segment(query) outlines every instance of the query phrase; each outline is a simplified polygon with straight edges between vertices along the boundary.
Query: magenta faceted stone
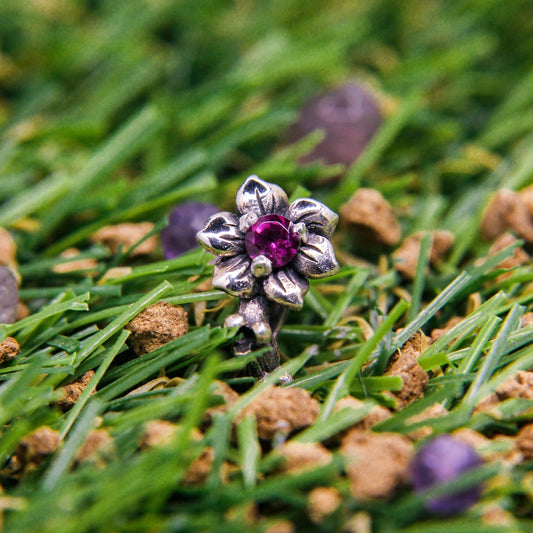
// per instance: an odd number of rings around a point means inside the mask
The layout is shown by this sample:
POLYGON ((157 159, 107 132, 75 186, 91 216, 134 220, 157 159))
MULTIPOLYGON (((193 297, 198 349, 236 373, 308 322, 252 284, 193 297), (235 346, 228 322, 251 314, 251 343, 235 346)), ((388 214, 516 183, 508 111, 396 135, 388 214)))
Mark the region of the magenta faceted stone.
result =
POLYGON ((245 246, 249 256, 253 259, 258 256, 263 255, 267 257, 271 262, 274 268, 279 268, 289 263, 295 256, 298 251, 300 244, 300 238, 298 234, 291 230, 291 221, 281 215, 266 215, 261 217, 250 227, 245 236, 245 246))

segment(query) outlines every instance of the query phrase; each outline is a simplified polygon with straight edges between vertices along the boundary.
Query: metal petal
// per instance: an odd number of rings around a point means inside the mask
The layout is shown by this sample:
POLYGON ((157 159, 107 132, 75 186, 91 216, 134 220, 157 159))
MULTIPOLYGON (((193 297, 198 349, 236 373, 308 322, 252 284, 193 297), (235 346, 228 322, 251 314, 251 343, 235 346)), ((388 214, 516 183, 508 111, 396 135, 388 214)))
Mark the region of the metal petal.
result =
POLYGON ((278 186, 264 181, 253 175, 248 177, 239 190, 236 197, 236 201, 237 211, 242 215, 252 211, 258 216, 262 216, 268 214, 274 214, 285 215, 288 208, 288 199, 286 193, 278 186))
POLYGON ((263 288, 268 298, 282 305, 297 309, 302 309, 304 297, 309 288, 309 284, 308 280, 301 276, 291 268, 289 267, 273 272, 264 282, 263 288))
POLYGON ((214 254, 222 256, 234 256, 245 251, 244 240, 244 236, 239 229, 239 220, 237 216, 229 212, 220 212, 208 218, 202 230, 198 232, 196 236, 199 244, 214 254))
POLYGON ((220 257, 215 264, 212 285, 216 288, 221 289, 234 296, 249 298, 257 294, 259 287, 259 283, 250 270, 250 260, 246 253, 231 257, 220 257))
POLYGON ((289 208, 289 217, 294 224, 301 223, 305 224, 309 232, 321 235, 327 238, 332 237, 338 222, 339 218, 337 214, 323 204, 313 199, 307 198, 302 198, 294 201, 289 208))
POLYGON ((302 245, 290 265, 304 276, 310 278, 320 278, 329 276, 337 272, 340 268, 336 259, 333 247, 329 240, 322 236, 310 233, 306 243, 302 245))

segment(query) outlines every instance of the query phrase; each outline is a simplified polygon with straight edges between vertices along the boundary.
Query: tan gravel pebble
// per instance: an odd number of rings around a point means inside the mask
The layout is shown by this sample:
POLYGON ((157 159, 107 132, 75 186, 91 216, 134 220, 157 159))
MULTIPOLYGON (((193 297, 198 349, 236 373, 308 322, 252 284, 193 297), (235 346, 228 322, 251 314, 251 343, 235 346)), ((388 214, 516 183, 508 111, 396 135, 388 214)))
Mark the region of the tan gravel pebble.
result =
MULTIPOLYGON (((150 222, 142 222, 140 223, 125 223, 103 227, 91 236, 91 242, 101 244, 109 248, 112 253, 116 253, 122 244, 123 250, 127 250, 153 230, 154 224, 150 222)), ((156 235, 152 235, 144 241, 132 251, 131 256, 150 255, 157 249, 158 243, 158 239, 156 235)))
POLYGON ((12 361, 19 353, 20 347, 18 343, 15 338, 11 337, 7 337, 4 341, 0 342, 0 364, 12 361))
MULTIPOLYGON (((86 270, 94 270, 98 265, 98 261, 95 259, 88 258, 86 259, 73 259, 72 261, 64 262, 55 265, 52 269, 55 273, 67 273, 86 270)), ((59 254, 63 258, 76 258, 81 252, 76 248, 70 248, 59 254)))
POLYGON ((390 246, 397 244, 400 240, 401 236, 401 229, 397 221, 391 206, 379 192, 373 189, 361 188, 351 197, 349 201, 340 208, 340 217, 341 223, 348 225, 351 230, 355 233, 356 238, 366 242, 377 244, 384 244, 390 246))
POLYGON ((329 487, 317 487, 309 492, 308 497, 307 513, 312 522, 316 524, 321 523, 327 516, 336 511, 342 502, 342 496, 335 488, 329 487))
POLYGON ((289 434, 294 431, 302 429, 312 424, 316 419, 320 411, 318 402, 312 398, 306 390, 295 388, 281 388, 272 386, 254 399, 240 414, 237 418, 238 421, 246 416, 255 416, 257 423, 258 436, 264 440, 271 440, 278 433, 289 434))
POLYGON ((174 306, 167 302, 159 302, 148 307, 124 327, 131 332, 128 342, 134 352, 138 355, 143 355, 156 349, 179 337, 184 336, 188 331, 188 318, 184 309, 179 306, 174 306))
POLYGON ((332 458, 332 453, 319 443, 306 443, 305 442, 287 442, 275 449, 275 453, 281 456, 284 460, 280 468, 284 472, 299 472, 304 470, 311 469, 328 464, 332 458))
POLYGON ((81 395, 94 375, 94 371, 90 370, 84 374, 77 380, 69 384, 62 387, 63 393, 63 397, 55 403, 61 410, 66 411, 72 408, 81 395))

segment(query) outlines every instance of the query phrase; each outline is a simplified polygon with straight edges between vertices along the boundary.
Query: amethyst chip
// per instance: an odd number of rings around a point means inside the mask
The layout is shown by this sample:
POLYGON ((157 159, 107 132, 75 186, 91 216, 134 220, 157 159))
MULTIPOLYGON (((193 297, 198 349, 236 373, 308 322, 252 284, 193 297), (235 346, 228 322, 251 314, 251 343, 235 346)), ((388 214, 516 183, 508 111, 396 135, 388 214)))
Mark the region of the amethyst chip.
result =
POLYGON ((162 230, 161 233, 163 252, 166 259, 173 259, 194 248, 198 245, 196 238, 196 233, 202 229, 207 218, 218 212, 219 208, 211 204, 196 202, 186 202, 174 208, 169 217, 169 225, 162 230))
POLYGON ((0 266, 0 323, 5 324, 10 324, 14 322, 16 318, 19 301, 18 296, 18 286, 14 275, 9 269, 3 266, 0 266))
MULTIPOLYGON (((421 493, 430 488, 439 485, 443 485, 459 477, 467 471, 481 465, 483 461, 470 445, 450 435, 443 434, 424 444, 418 451, 411 465, 411 473, 412 481, 415 491, 421 493)), ((436 514, 445 515, 459 514, 478 501, 482 490, 482 485, 476 485, 444 496, 429 499, 426 503, 426 509, 436 514)))
POLYGON ((309 101, 301 110, 299 119, 290 128, 288 134, 289 142, 295 142, 319 128, 325 132, 325 138, 317 145, 313 151, 300 159, 301 163, 305 164, 320 160, 329 165, 341 163, 346 166, 351 165, 363 151, 382 123, 381 114, 375 101, 369 92, 356 83, 347 83, 309 101))

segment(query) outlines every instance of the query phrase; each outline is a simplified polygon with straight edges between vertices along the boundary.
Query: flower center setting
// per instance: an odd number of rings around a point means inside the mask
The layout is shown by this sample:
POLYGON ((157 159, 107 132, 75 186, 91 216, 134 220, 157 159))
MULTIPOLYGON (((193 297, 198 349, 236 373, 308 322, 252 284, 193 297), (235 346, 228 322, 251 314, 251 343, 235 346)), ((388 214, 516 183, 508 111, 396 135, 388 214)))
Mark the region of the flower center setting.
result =
POLYGON ((279 268, 289 263, 295 256, 300 246, 300 236, 292 230, 290 220, 280 215, 266 215, 259 218, 248 230, 245 236, 245 246, 248 254, 252 259, 258 256, 263 255, 270 260, 274 268, 279 268))

